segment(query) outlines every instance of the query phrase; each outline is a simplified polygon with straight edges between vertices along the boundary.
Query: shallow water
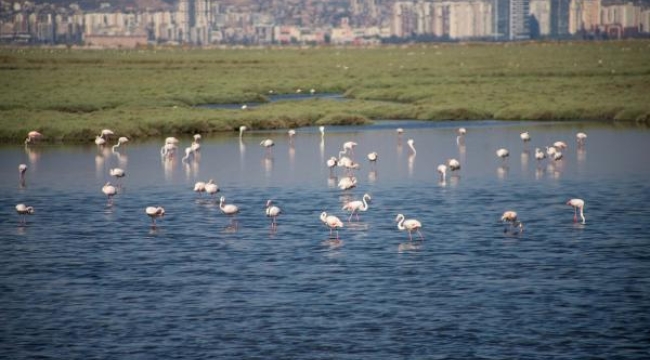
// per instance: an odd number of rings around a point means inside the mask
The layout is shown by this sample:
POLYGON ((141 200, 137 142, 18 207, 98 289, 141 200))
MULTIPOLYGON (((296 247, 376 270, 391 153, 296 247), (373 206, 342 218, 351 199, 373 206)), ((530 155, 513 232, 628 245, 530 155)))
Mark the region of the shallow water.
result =
MULTIPOLYGON (((364 127, 327 127, 323 139, 316 128, 299 129, 292 143, 285 132, 245 132, 241 142, 236 133, 204 138, 199 159, 162 161, 159 152, 162 140, 126 144, 118 154, 88 146, 0 147, 0 214, 0 353, 11 359, 56 358, 301 358, 467 358, 506 359, 647 358, 650 354, 650 242, 649 131, 644 127, 597 123, 455 122, 432 123, 387 121, 364 127), (358 142, 354 157, 360 164, 357 187, 343 192, 335 186, 344 173, 338 168, 333 179, 324 162, 350 140, 358 142), (195 181, 215 179, 227 201, 240 207, 234 228, 215 200, 192 192, 195 181), (398 231, 394 219, 399 212, 422 221, 424 241, 409 243, 407 233, 398 231), (547 146, 558 139, 569 143, 562 161, 535 162, 534 148, 547 146), (342 206, 348 199, 360 199, 366 191, 373 197, 368 210, 360 214, 360 221, 349 224, 342 206), (127 171, 111 206, 100 190, 115 165, 127 171), (504 233, 499 218, 504 210, 516 210, 524 226, 523 234, 504 233), (322 210, 338 216, 345 222, 336 243, 318 218, 322 210), (461 161, 462 169, 441 183, 435 167, 452 156, 461 161), (573 209, 564 203, 573 196, 585 199, 586 225, 573 223, 573 209), (283 209, 275 232, 263 212, 268 198, 283 209), (151 204, 163 206, 167 212, 154 229, 143 209, 151 204), (23 227, 13 206, 21 201, 36 208, 23 227), (29 166, 24 187, 19 186, 17 167, 22 162, 29 166), (573 139, 577 130, 588 133, 586 145, 580 150, 573 139), (466 126, 465 146, 456 145, 456 127, 466 126), (276 141, 269 156, 258 143, 269 136, 276 141), (504 162, 494 154, 497 148, 508 147, 511 156, 504 162), (372 150, 380 154, 375 167, 364 156, 372 150), (529 130, 533 141, 524 146, 518 134, 529 130), (417 153, 413 156, 406 141, 414 138, 417 153), (400 140, 394 130, 399 126, 406 130, 400 140)), ((180 152, 191 141, 183 137, 180 152)))

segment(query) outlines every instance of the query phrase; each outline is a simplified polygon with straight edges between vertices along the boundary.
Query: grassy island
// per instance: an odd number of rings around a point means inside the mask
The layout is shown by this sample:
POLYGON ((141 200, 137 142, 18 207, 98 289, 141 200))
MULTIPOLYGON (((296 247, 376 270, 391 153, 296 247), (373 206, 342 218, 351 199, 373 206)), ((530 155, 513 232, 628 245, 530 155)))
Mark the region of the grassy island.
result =
POLYGON ((650 41, 611 41, 607 42, 566 42, 419 44, 365 48, 343 47, 274 48, 101 50, 30 48, 0 48, 0 143, 22 142, 29 130, 38 130, 45 135, 45 141, 90 142, 104 127, 131 138, 231 131, 242 125, 255 129, 287 128, 313 125, 363 123, 377 119, 453 120, 457 119, 550 120, 608 120, 647 122, 650 118, 650 41), (299 90, 307 93, 313 88, 316 92, 344 94, 346 101, 315 99, 270 102, 244 110, 205 108, 201 104, 242 104, 267 101, 269 94, 292 94, 299 90))

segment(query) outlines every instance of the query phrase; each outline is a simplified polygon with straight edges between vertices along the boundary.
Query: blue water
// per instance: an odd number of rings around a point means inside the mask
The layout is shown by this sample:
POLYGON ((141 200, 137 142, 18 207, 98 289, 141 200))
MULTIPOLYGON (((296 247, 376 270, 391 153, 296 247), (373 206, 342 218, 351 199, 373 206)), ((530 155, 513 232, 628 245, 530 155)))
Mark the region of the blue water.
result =
MULTIPOLYGON (((316 128, 299 129, 292 143, 284 131, 238 133, 204 136, 199 158, 188 162, 160 160, 161 139, 126 144, 118 154, 88 146, 40 145, 31 147, 3 146, 0 150, 0 357, 10 359, 160 359, 171 358, 424 359, 508 359, 644 359, 650 357, 650 194, 649 129, 641 126, 604 123, 456 122, 429 123, 387 121, 364 127, 327 127, 323 139, 316 128), (360 163, 357 187, 343 192, 335 186, 343 173, 339 168, 332 179, 324 162, 350 140, 358 142, 354 156, 360 163), (240 206, 236 227, 219 209, 218 202, 192 192, 195 181, 216 180, 226 201, 240 206), (398 231, 394 219, 399 212, 422 221, 424 242, 409 245, 407 232, 398 231), (533 150, 558 140, 569 143, 562 161, 535 162, 533 150), (349 224, 342 206, 348 199, 359 199, 368 192, 373 199, 358 223, 349 224), (115 165, 127 170, 112 205, 100 190, 115 165), (318 218, 322 210, 338 216, 346 223, 339 233, 341 242, 334 242, 318 218), (504 233, 499 218, 504 210, 516 210, 524 226, 523 234, 504 233), (462 169, 441 183, 435 167, 453 156, 461 161, 462 169), (284 209, 274 232, 263 212, 268 198, 284 209), (586 224, 574 224, 568 198, 584 198, 586 224), (163 206, 167 212, 154 229, 143 208, 150 205, 163 206), (19 201, 36 208, 23 227, 13 208, 19 201), (17 167, 22 162, 29 166, 24 187, 19 186, 17 167), (266 155, 259 142, 268 137, 276 140, 272 155, 266 155), (464 146, 457 146, 455 131, 460 125, 468 128, 464 146), (577 148, 574 136, 579 130, 589 134, 584 149, 577 148), (511 157, 505 162, 494 155, 497 148, 508 147, 511 157), (380 154, 375 168, 364 156, 372 150, 380 154), (532 142, 524 146, 518 135, 529 130, 532 142), (417 155, 412 155, 405 140, 414 138, 417 155), (406 130, 400 140, 394 130, 399 126, 406 130)), ((190 143, 190 138, 181 138, 181 150, 190 143)))

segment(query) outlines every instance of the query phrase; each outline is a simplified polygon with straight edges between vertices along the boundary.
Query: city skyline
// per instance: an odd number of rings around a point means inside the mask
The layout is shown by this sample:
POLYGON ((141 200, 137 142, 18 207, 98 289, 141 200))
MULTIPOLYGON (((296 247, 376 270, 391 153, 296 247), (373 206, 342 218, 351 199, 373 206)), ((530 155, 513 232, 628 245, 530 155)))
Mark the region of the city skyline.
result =
POLYGON ((285 1, 245 1, 233 6, 233 1, 181 0, 171 4, 156 0, 139 3, 158 7, 152 8, 118 7, 109 2, 100 3, 100 9, 88 11, 82 10, 78 3, 69 3, 65 6, 57 6, 51 3, 19 2, 1 0, 0 5, 0 40, 4 43, 51 44, 66 44, 129 47, 150 44, 188 45, 204 46, 224 44, 359 44, 406 41, 462 41, 466 40, 513 41, 540 38, 618 38, 636 36, 648 37, 650 26, 650 7, 646 1, 564 0, 461 0, 405 1, 356 0, 334 2, 305 0, 285 1))

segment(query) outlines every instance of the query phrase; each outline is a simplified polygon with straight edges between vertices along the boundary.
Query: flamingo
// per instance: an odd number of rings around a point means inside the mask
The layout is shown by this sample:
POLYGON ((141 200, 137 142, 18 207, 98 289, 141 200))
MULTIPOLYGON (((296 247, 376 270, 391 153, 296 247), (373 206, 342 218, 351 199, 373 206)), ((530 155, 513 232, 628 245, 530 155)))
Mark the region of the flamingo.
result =
POLYGON ((338 185, 339 189, 343 190, 347 190, 356 187, 357 181, 356 177, 348 176, 347 176, 340 179, 338 185))
POLYGON ((292 137, 296 135, 296 131, 293 129, 289 129, 287 132, 287 133, 291 140, 291 138, 294 138, 292 137))
POLYGON ((447 167, 448 166, 444 164, 440 164, 437 168, 437 171, 440 175, 440 181, 444 182, 446 178, 447 167))
POLYGON ((553 160, 557 161, 562 159, 563 157, 563 156, 562 152, 558 151, 556 151, 553 155, 553 160))
POLYGON ((466 128, 462 127, 461 127, 457 129, 457 135, 456 139, 457 145, 462 145, 460 144, 464 143, 464 137, 467 131, 466 128))
POLYGON ((496 155, 501 158, 505 161, 506 158, 509 157, 509 152, 508 150, 504 148, 501 148, 496 151, 496 155))
POLYGON ((345 204, 342 208, 342 210, 350 211, 350 215, 348 221, 348 222, 352 222, 351 221, 352 216, 356 214, 357 221, 359 221, 359 216, 358 211, 367 211, 368 207, 367 201, 371 201, 371 196, 367 193, 363 195, 362 200, 351 201, 345 204))
POLYGON ((119 137, 116 145, 112 146, 112 150, 114 153, 115 149, 128 142, 130 140, 126 137, 119 137))
POLYGON ((352 155, 354 154, 354 148, 358 145, 356 142, 352 141, 348 141, 343 144, 343 148, 345 152, 349 152, 351 156, 352 155))
POLYGON ((208 195, 212 196, 218 192, 221 191, 216 183, 214 183, 213 179, 210 179, 204 186, 204 190, 208 195))
POLYGON ((556 147, 552 146, 547 146, 546 149, 546 154, 550 157, 551 157, 558 151, 556 147))
POLYGON ((100 136, 96 136, 94 141, 96 145, 101 146, 105 145, 106 144, 106 140, 102 137, 100 136))
POLYGON ((456 171, 460 169, 461 167, 460 162, 456 159, 452 159, 454 158, 447 160, 447 164, 450 170, 452 171, 456 171))
POLYGON ((330 230, 330 238, 332 235, 333 231, 336 231, 336 238, 338 241, 339 237, 338 228, 340 228, 344 227, 344 225, 342 221, 337 217, 333 215, 329 215, 325 212, 320 213, 320 219, 330 230))
POLYGON ((562 141, 557 141, 552 145, 556 148, 562 150, 567 148, 568 147, 566 143, 562 141))
POLYGON ((247 127, 243 125, 239 127, 239 137, 242 138, 243 134, 247 129, 247 127))
POLYGON ((314 95, 316 91, 313 87, 310 91, 310 94, 313 95, 314 95))
POLYGON ((509 210, 504 212, 501 217, 501 221, 505 223, 508 223, 508 227, 504 228, 504 232, 507 232, 509 227, 514 227, 519 228, 519 232, 523 232, 523 223, 517 220, 518 214, 514 211, 509 210))
POLYGON ((373 166, 376 166, 376 163, 378 159, 378 153, 376 152, 370 152, 367 156, 368 159, 373 166))
POLYGON ((272 147, 275 145, 272 139, 266 139, 260 142, 261 147, 262 146, 265 147, 267 156, 272 154, 272 147))
POLYGON ((194 134, 193 137, 194 141, 198 143, 202 139, 202 135, 197 133, 198 134, 194 134))
POLYGON ((199 181, 195 183, 195 185, 193 191, 198 193, 200 195, 205 192, 206 192, 206 187, 205 189, 206 183, 202 181, 199 181))
POLYGON ((325 162, 330 171, 330 176, 333 176, 333 169, 338 165, 338 161, 336 157, 333 156, 325 162))
POLYGON ((200 142, 196 140, 195 140, 191 143, 190 147, 193 154, 195 154, 200 150, 201 146, 200 142))
POLYGON ((120 168, 112 168, 108 170, 111 177, 112 176, 116 178, 116 181, 119 181, 119 179, 123 178, 126 174, 124 170, 120 168))
POLYGON ((101 137, 107 140, 110 136, 114 135, 114 132, 112 130, 108 129, 103 129, 100 134, 101 137))
POLYGON ((232 204, 225 204, 225 197, 221 195, 220 201, 220 205, 219 205, 222 212, 223 213, 228 216, 231 217, 231 221, 234 221, 234 217, 239 211, 238 207, 236 205, 232 204))
POLYGON ((536 148, 535 151, 535 157, 537 161, 540 161, 546 158, 546 154, 539 148, 536 148))
POLYGON ((108 182, 102 187, 102 191, 108 198, 108 202, 111 203, 112 203, 112 197, 116 195, 117 191, 116 187, 110 184, 112 183, 108 182))
POLYGON ((522 132, 520 135, 521 140, 525 143, 528 143, 531 139, 531 137, 529 133, 527 132, 522 132))
POLYGON ((22 203, 15 205, 16 212, 20 215, 21 215, 21 224, 26 224, 26 215, 30 215, 34 213, 34 209, 32 206, 28 206, 22 203))
POLYGON ((422 227, 421 222, 415 219, 405 219, 404 214, 398 214, 395 220, 398 224, 397 226, 399 230, 407 230, 409 237, 409 241, 412 241, 412 232, 415 230, 420 237, 422 241, 424 239, 419 229, 422 227))
POLYGON ((241 110, 247 110, 248 106, 245 104, 244 103, 241 107, 241 110))
POLYGON ((400 136, 404 133, 404 129, 400 127, 401 128, 397 128, 396 131, 398 135, 399 136, 400 136))
POLYGON ((26 164, 21 164, 18 166, 19 178, 20 182, 23 186, 25 182, 25 176, 27 169, 28 168, 26 164))
POLYGON ((156 218, 162 217, 165 215, 165 211, 163 207, 157 206, 150 206, 145 208, 145 213, 151 218, 152 222, 152 227, 156 227, 156 218))
POLYGON ((177 148, 176 144, 172 143, 165 143, 161 148, 160 152, 162 157, 166 158, 170 158, 174 156, 175 153, 177 148))
POLYGON ((576 139, 579 146, 584 146, 587 136, 587 134, 583 132, 580 132, 576 134, 576 139))
POLYGON ((282 211, 278 206, 272 205, 272 201, 270 198, 266 203, 266 211, 265 209, 266 216, 271 218, 271 227, 272 229, 277 228, 276 218, 280 215, 282 211))
POLYGON ((414 141, 413 139, 409 139, 408 138, 407 143, 410 148, 412 152, 412 155, 416 155, 416 150, 414 146, 414 141))
POLYGON ((43 135, 39 132, 37 131, 30 131, 28 133, 24 143, 27 145, 28 144, 35 142, 41 138, 42 136, 43 135))
POLYGON ((587 223, 584 214, 584 207, 585 203, 584 200, 578 198, 574 198, 569 200, 566 204, 572 206, 574 209, 574 219, 573 217, 574 222, 577 222, 577 212, 579 208, 580 210, 580 216, 583 224, 587 223))
POLYGON ((192 155, 193 151, 192 147, 190 146, 191 147, 186 147, 184 151, 185 153, 185 154, 181 160, 183 162, 184 162, 192 155))
POLYGON ((321 135, 321 139, 322 138, 325 136, 325 127, 323 126, 319 126, 319 131, 321 135))

